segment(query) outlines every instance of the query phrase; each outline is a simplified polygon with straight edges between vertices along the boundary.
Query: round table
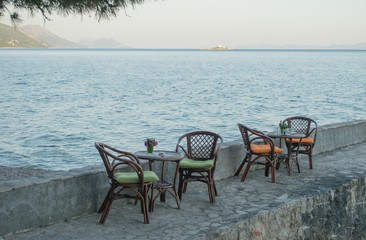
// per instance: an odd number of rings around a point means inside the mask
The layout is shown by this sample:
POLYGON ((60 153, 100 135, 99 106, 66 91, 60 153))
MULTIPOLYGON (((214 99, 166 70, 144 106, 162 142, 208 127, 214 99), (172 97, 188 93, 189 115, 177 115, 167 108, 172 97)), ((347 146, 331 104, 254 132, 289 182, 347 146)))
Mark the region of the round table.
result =
POLYGON ((177 204, 179 210, 181 207, 180 202, 176 188, 176 182, 178 174, 180 161, 184 158, 184 154, 171 151, 166 151, 156 150, 150 154, 145 151, 139 151, 134 154, 139 158, 149 160, 149 167, 152 171, 152 163, 155 161, 162 161, 162 168, 161 177, 159 181, 154 183, 154 187, 153 187, 151 195, 150 210, 152 212, 154 208, 154 203, 156 199, 160 196, 160 200, 165 203, 165 198, 166 192, 168 192, 175 197, 177 204), (164 180, 165 172, 165 168, 166 162, 175 162, 176 166, 173 183, 164 180), (159 192, 154 198, 153 194, 153 189, 157 189, 159 192))
POLYGON ((287 153, 283 154, 278 154, 277 157, 279 160, 276 167, 278 169, 281 162, 284 162, 287 168, 288 168, 288 173, 290 177, 292 174, 292 168, 290 164, 290 160, 292 160, 297 166, 299 174, 300 172, 300 168, 298 158, 299 148, 301 144, 302 140, 305 136, 304 134, 294 133, 296 134, 290 134, 272 133, 268 133, 267 136, 271 138, 279 138, 280 140, 280 148, 281 146, 281 140, 284 139, 286 144, 287 149, 287 153), (292 142, 294 138, 299 139, 299 143, 297 145, 293 145, 292 142))

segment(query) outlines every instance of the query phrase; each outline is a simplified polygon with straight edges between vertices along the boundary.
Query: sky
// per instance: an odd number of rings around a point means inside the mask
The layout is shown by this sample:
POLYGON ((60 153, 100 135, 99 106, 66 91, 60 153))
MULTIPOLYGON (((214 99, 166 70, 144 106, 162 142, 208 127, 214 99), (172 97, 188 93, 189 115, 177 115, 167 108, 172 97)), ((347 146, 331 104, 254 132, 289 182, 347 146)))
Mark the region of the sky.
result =
MULTIPOLYGON (((91 40, 102 38, 111 38, 127 46, 135 48, 165 48, 192 49, 212 47, 222 45, 233 48, 260 44, 293 45, 309 45, 322 46, 336 44, 353 44, 366 42, 366 0, 219 0, 148 0, 143 4, 120 12, 117 18, 99 22, 92 16, 72 15, 68 16, 50 15, 51 21, 44 23, 41 14, 31 17, 25 12, 20 14, 24 25, 31 24, 41 25, 58 36, 75 42, 86 39, 91 40)), ((0 19, 2 23, 8 24, 5 16, 0 19)))

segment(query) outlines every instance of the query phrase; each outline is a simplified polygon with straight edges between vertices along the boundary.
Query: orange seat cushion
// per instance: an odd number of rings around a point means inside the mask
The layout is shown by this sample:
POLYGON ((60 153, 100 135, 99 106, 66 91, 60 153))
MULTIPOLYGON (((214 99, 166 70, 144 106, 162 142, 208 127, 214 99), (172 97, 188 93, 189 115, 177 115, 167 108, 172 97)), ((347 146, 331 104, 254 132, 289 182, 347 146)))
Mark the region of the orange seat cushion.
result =
MULTIPOLYGON (((305 138, 303 138, 301 144, 313 144, 315 143, 313 139, 309 137, 305 138)), ((297 138, 293 138, 292 141, 292 143, 299 143, 300 141, 301 140, 297 138)), ((288 142, 291 140, 287 139, 286 138, 286 142, 288 142)))
MULTIPOLYGON (((270 154, 271 150, 271 149, 270 145, 257 145, 251 144, 251 149, 253 153, 260 154, 270 154)), ((275 148, 275 153, 282 153, 283 151, 283 149, 276 147, 275 148)))

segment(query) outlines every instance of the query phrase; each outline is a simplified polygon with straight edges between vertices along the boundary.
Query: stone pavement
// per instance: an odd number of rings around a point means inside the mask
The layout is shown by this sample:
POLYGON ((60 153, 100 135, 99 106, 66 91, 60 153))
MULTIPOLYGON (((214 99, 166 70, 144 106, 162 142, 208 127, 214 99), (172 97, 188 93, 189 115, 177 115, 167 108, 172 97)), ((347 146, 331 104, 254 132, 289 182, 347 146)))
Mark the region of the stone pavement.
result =
MULTIPOLYGON (((229 231, 231 227, 272 211, 324 193, 357 179, 366 178, 366 143, 361 143, 314 156, 313 164, 315 169, 309 170, 307 158, 301 158, 301 174, 294 169, 292 177, 287 175, 287 170, 283 164, 276 174, 277 183, 272 183, 270 177, 265 177, 262 169, 250 172, 245 182, 240 182, 240 176, 217 181, 218 195, 215 203, 210 205, 206 185, 201 183, 195 183, 188 186, 187 192, 183 195, 182 208, 178 210, 173 197, 167 194, 167 203, 156 201, 155 210, 150 215, 150 224, 144 224, 139 204, 135 205, 130 204, 117 208, 112 208, 105 224, 98 224, 100 214, 93 214, 67 220, 28 232, 2 237, 7 240, 78 239, 175 239, 220 239, 220 232, 229 231)), ((286 239, 286 233, 280 233, 275 239, 286 239)), ((254 232, 250 239, 271 239, 268 237, 256 237, 254 232)), ((248 239, 234 234, 229 239, 248 239)), ((268 228, 282 228, 275 223, 268 228)))

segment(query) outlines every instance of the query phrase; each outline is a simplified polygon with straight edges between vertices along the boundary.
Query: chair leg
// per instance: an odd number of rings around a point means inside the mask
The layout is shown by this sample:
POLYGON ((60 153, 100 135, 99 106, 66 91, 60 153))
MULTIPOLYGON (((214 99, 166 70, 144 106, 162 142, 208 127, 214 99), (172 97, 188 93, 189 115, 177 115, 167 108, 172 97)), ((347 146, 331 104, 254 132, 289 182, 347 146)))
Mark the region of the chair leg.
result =
POLYGON ((215 201, 215 196, 213 184, 211 181, 209 184, 208 182, 209 187, 208 187, 209 189, 209 193, 210 203, 214 203, 215 201))
POLYGON ((213 200, 212 197, 212 187, 210 182, 207 182, 208 192, 209 197, 211 204, 213 200))
POLYGON ((213 180, 212 175, 212 173, 209 169, 208 174, 208 180, 207 184, 208 186, 208 191, 211 204, 212 203, 216 202, 215 201, 215 193, 213 180))
POLYGON ((141 203, 141 208, 144 218, 144 223, 147 224, 148 222, 147 216, 148 212, 146 209, 146 201, 144 199, 144 195, 143 198, 140 199, 141 203))
POLYGON ((187 189, 188 183, 189 182, 184 182, 183 187, 183 193, 185 193, 187 189))
POLYGON ((279 170, 281 162, 279 161, 277 161, 276 164, 276 170, 279 170))
POLYGON ((271 172, 272 170, 271 174, 272 178, 272 182, 275 183, 275 172, 276 168, 275 167, 276 163, 274 160, 274 165, 271 166, 271 172))
POLYGON ((248 158, 248 154, 247 153, 241 164, 234 175, 234 176, 238 176, 240 173, 245 163, 246 163, 248 158))
POLYGON ((312 162, 312 147, 310 147, 308 152, 309 156, 309 168, 312 169, 313 169, 312 162))
MULTIPOLYGON (((298 171, 299 174, 300 172, 300 166, 298 157, 298 155, 294 161, 297 167, 298 171)), ((291 166, 291 168, 292 168, 292 167, 291 166)))
POLYGON ((183 185, 183 170, 180 169, 179 172, 179 177, 178 190, 178 194, 180 201, 182 201, 183 185))
POLYGON ((298 173, 301 173, 300 168, 299 162, 297 160, 295 163, 297 167, 298 171, 298 173))
POLYGON ((267 162, 265 166, 265 176, 268 177, 269 176, 269 172, 270 166, 268 162, 267 162))
POLYGON ((98 213, 102 213, 104 210, 110 198, 110 195, 112 191, 112 187, 111 187, 108 192, 100 208, 99 207, 98 213))
POLYGON ((251 165, 251 163, 249 162, 247 162, 247 166, 244 173, 242 178, 241 181, 242 182, 244 182, 249 172, 251 165))
POLYGON ((108 202, 107 202, 102 215, 99 222, 100 224, 104 224, 105 222, 111 207, 112 203, 114 199, 112 197, 111 200, 110 198, 108 202))
POLYGON ((215 196, 218 196, 217 188, 216 187, 215 181, 213 178, 213 183, 215 196))
POLYGON ((149 211, 152 212, 154 211, 154 192, 153 194, 154 190, 154 185, 152 185, 151 188, 151 199, 148 201, 149 205, 149 211))
POLYGON ((149 219, 148 202, 148 186, 145 185, 143 191, 143 199, 141 200, 143 203, 144 219, 144 223, 147 224, 149 223, 149 219))
MULTIPOLYGON (((141 213, 146 214, 144 213, 145 209, 144 210, 145 206, 144 207, 145 204, 143 200, 142 202, 142 199, 135 199, 135 204, 136 206, 136 202, 139 200, 140 200, 141 209, 141 213)), ((141 193, 144 198, 144 190, 142 190, 141 193)))
MULTIPOLYGON (((183 193, 185 193, 187 189, 188 183, 188 181, 183 181, 183 193)), ((192 173, 193 172, 188 171, 187 175, 183 177, 185 178, 183 179, 189 179, 191 177, 192 173)))

